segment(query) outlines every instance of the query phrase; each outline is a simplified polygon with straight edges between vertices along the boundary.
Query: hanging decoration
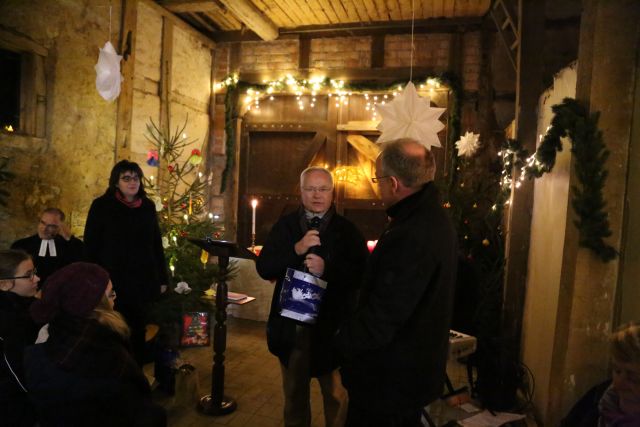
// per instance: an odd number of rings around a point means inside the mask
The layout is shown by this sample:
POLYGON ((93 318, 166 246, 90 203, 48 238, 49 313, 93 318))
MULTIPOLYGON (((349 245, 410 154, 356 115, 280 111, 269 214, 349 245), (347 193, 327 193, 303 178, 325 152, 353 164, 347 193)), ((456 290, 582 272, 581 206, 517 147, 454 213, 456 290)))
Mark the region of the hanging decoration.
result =
POLYGON ((122 56, 117 54, 112 44, 108 40, 100 51, 98 61, 95 66, 96 76, 96 88, 100 95, 107 101, 114 101, 119 95, 123 78, 120 72, 120 63, 122 56))
POLYGON ((467 131, 455 144, 458 151, 458 156, 470 157, 475 154, 479 147, 479 139, 480 135, 472 132, 467 131))
POLYGON ((190 156, 188 162, 195 166, 199 165, 202 161, 202 157, 201 152, 199 149, 193 149, 190 156))
POLYGON ((433 146, 441 147, 437 133, 444 128, 444 124, 438 120, 446 108, 431 108, 429 97, 423 98, 418 95, 413 83, 409 82, 402 93, 396 96, 394 100, 388 104, 375 106, 383 118, 377 128, 382 132, 377 142, 385 142, 400 138, 413 138, 429 149, 433 146))
POLYGON ((148 166, 157 167, 159 164, 159 159, 158 150, 152 149, 154 150, 149 150, 147 153, 147 158, 146 162, 148 166))

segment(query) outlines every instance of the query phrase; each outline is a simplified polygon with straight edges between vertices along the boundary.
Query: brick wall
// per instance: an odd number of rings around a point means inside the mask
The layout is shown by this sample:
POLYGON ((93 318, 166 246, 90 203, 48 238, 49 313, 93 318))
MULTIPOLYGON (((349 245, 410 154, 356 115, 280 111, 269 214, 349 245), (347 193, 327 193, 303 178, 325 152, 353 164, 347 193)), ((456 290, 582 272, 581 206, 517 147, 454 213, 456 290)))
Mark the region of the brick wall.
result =
POLYGON ((279 77, 284 73, 296 73, 298 68, 299 56, 299 44, 298 40, 280 40, 282 41, 264 42, 242 42, 240 58, 240 72, 266 72, 270 71, 274 73, 273 78, 279 77))
POLYGON ((311 68, 322 69, 370 68, 371 64, 371 37, 341 37, 337 38, 312 39, 309 65, 311 68))
MULTIPOLYGON (((417 34, 413 36, 415 46, 413 64, 414 66, 431 67, 437 72, 445 71, 449 68, 451 43, 452 34, 417 34)), ((385 54, 384 63, 385 67, 409 67, 411 64, 411 35, 389 35, 385 37, 385 54)))
POLYGON ((463 42, 462 74, 461 78, 464 91, 475 92, 479 90, 479 84, 481 64, 481 32, 464 33, 463 42))

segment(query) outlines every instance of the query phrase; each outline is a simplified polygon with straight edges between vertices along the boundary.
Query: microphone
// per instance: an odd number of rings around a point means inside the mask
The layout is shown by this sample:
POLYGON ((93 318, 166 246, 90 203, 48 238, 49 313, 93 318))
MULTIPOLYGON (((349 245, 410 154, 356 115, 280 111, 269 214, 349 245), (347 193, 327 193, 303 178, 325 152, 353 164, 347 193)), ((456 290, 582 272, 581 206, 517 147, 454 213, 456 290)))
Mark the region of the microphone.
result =
MULTIPOLYGON (((322 220, 320 217, 314 216, 308 222, 308 226, 310 230, 317 230, 319 231, 321 224, 322 220)), ((314 246, 310 248, 309 247, 308 253, 314 254, 318 254, 319 246, 314 246)))

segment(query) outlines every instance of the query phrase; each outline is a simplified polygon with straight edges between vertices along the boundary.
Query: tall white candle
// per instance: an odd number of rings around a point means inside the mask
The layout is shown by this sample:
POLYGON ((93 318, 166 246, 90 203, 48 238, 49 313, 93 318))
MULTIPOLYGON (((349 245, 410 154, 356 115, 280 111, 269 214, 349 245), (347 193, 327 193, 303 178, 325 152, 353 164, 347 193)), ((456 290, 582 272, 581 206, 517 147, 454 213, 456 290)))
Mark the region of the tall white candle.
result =
POLYGON ((256 208, 258 203, 257 199, 253 199, 251 202, 252 210, 252 235, 255 235, 256 231, 256 208))

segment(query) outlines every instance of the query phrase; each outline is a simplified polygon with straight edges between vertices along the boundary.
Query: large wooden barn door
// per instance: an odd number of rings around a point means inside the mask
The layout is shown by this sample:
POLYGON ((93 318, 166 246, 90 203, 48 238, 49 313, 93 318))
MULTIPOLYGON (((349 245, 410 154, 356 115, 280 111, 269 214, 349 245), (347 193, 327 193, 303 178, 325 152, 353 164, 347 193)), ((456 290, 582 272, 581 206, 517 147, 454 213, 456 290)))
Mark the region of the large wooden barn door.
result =
MULTIPOLYGON (((246 246, 251 245, 251 200, 255 198, 258 202, 256 217, 256 244, 263 244, 270 229, 281 215, 296 210, 300 203, 299 192, 299 173, 308 166, 324 166, 333 172, 336 185, 335 200, 337 211, 354 222, 368 240, 377 239, 386 222, 385 207, 378 198, 377 189, 370 179, 375 169, 375 161, 379 148, 374 142, 379 134, 371 123, 372 109, 367 110, 367 100, 362 96, 353 96, 346 102, 336 102, 335 97, 317 96, 314 107, 310 106, 312 99, 309 95, 299 99, 295 96, 284 95, 261 101, 259 110, 253 108, 244 115, 241 140, 238 221, 238 242, 246 246)), ((446 104, 446 93, 441 97, 439 105, 446 104)))

